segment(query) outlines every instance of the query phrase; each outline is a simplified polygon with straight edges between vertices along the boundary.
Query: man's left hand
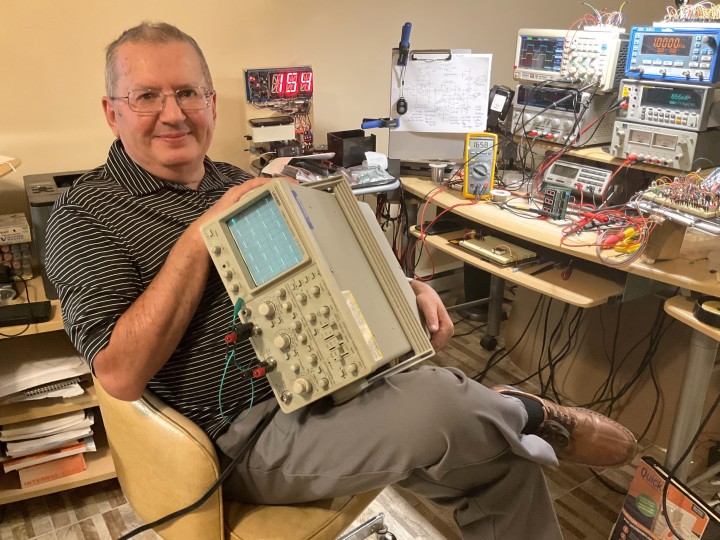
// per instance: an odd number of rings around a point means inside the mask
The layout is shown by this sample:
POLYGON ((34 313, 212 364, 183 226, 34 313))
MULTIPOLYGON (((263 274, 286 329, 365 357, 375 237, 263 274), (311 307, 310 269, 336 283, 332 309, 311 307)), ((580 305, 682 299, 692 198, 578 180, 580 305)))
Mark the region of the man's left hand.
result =
POLYGON ((415 280, 410 282, 412 288, 416 295, 417 304, 420 311, 425 320, 426 326, 431 335, 431 343, 437 351, 449 342, 454 333, 454 325, 442 301, 435 290, 424 282, 415 280))

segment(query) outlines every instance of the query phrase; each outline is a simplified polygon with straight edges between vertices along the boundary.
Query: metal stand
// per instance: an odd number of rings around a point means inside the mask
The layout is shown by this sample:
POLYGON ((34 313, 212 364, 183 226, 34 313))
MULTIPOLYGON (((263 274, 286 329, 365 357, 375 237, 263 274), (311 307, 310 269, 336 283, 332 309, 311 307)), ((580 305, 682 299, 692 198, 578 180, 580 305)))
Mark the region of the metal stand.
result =
MULTIPOLYGON (((678 463, 682 455, 687 449, 688 443, 695 434, 701 422, 703 416, 704 402, 707 395, 714 367, 718 349, 718 342, 714 339, 697 330, 693 330, 690 345, 687 364, 680 392, 674 420, 664 465, 670 470, 678 463)), ((683 483, 687 480, 692 457, 692 451, 678 468, 674 475, 683 483)))
POLYGON ((337 540, 363 540, 372 534, 376 534, 377 540, 395 540, 395 535, 389 532, 386 525, 384 523, 384 513, 379 513, 379 514, 345 534, 337 538, 337 540))

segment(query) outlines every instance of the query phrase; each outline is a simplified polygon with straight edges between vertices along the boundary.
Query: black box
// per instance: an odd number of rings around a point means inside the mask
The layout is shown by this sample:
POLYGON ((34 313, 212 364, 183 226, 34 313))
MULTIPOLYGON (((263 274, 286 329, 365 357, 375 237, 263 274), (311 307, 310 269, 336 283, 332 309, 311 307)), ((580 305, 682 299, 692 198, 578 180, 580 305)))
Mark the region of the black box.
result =
POLYGON ((365 136, 365 131, 360 129, 327 133, 328 151, 336 153, 332 160, 335 165, 346 167, 361 165, 365 157, 365 152, 370 151, 375 151, 376 147, 375 135, 365 136))

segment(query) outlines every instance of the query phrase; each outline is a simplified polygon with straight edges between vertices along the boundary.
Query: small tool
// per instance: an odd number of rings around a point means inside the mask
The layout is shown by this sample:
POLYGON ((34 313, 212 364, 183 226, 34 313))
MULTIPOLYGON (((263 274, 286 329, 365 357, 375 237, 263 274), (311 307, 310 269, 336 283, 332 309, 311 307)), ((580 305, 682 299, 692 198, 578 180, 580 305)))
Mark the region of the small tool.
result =
POLYGON ((543 273, 561 266, 561 263, 553 262, 552 263, 537 269, 529 273, 529 275, 534 276, 536 276, 543 273))
POLYGON ((561 274, 561 278, 564 280, 568 280, 572 274, 573 268, 573 259, 570 259, 565 267, 562 271, 561 274))

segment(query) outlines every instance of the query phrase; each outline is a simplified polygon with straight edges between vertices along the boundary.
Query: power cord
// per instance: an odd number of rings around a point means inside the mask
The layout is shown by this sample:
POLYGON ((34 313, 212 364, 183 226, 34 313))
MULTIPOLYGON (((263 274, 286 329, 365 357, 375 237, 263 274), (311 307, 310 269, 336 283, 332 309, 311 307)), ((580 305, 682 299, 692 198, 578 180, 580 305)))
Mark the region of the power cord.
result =
POLYGON ((169 514, 154 521, 141 526, 121 536, 118 540, 126 540, 135 536, 143 532, 161 525, 178 518, 202 506, 211 496, 242 460, 260 435, 272 420, 279 409, 279 406, 275 406, 273 410, 253 432, 242 448, 239 453, 217 479, 210 487, 205 494, 196 501, 185 507, 169 514))

